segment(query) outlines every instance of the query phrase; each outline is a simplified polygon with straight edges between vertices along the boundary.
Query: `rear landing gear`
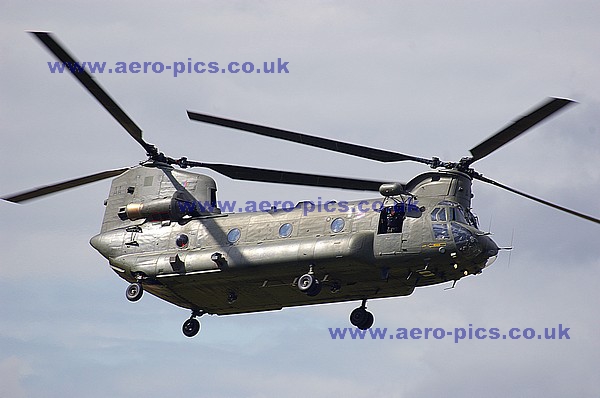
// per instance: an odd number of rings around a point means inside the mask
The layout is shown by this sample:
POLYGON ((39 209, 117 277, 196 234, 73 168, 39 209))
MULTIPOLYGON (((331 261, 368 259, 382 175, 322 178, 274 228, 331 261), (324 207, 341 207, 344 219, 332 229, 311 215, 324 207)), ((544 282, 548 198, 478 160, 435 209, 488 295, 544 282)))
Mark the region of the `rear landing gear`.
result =
POLYGON ((138 282, 130 284, 126 290, 126 297, 129 301, 134 302, 140 300, 143 294, 143 287, 141 283, 138 282))
POLYGON ((364 330, 370 329, 374 322, 374 317, 372 313, 366 310, 366 300, 363 300, 362 305, 351 312, 350 317, 350 321, 353 325, 359 329, 364 330))
POLYGON ((183 325, 182 328, 183 333, 185 336, 190 338, 195 336, 199 332, 201 327, 200 323, 197 319, 193 318, 189 318, 191 319, 186 320, 183 325))
POLYGON ((198 334, 201 328, 201 323, 195 318, 201 316, 205 313, 203 311, 193 310, 190 318, 183 323, 182 330, 183 334, 187 337, 191 338, 198 334))

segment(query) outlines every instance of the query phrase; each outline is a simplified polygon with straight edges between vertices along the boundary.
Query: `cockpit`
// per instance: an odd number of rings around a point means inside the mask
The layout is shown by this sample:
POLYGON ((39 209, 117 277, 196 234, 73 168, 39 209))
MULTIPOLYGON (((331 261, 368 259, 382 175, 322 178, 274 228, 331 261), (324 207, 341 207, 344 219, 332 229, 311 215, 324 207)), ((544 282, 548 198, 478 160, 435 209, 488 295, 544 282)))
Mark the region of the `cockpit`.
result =
POLYGON ((473 229, 477 230, 477 218, 469 210, 464 208, 458 203, 446 200, 438 203, 431 213, 432 229, 434 240, 442 241, 447 240, 453 240, 459 253, 469 256, 475 256, 481 252, 481 246, 477 235, 473 229))
POLYGON ((474 228, 478 228, 478 221, 476 216, 467 209, 465 209, 458 203, 446 200, 438 203, 438 205, 431 211, 431 219, 434 223, 436 221, 447 222, 456 221, 456 222, 468 225, 474 228))

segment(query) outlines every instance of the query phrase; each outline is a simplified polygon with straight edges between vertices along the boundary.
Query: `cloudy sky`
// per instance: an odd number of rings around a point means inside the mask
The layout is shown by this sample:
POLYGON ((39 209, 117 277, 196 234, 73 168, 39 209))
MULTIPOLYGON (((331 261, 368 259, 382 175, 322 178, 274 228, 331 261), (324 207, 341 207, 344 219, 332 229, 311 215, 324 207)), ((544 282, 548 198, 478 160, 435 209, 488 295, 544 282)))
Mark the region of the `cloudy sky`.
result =
MULTIPOLYGON (((185 111, 189 109, 426 157, 458 160, 481 141, 549 96, 568 97, 580 102, 475 165, 481 173, 506 184, 598 217, 600 135, 598 118, 600 107, 600 5, 597 1, 455 2, 450 6, 437 2, 160 2, 4 1, 0 15, 0 195, 104 170, 133 165, 144 159, 144 152, 71 76, 50 73, 46 63, 55 59, 25 30, 51 30, 80 60, 108 62, 245 61, 258 62, 282 60, 288 63, 288 74, 97 74, 98 81, 142 128, 146 138, 172 157, 404 182, 427 168, 418 164, 382 164, 188 121, 185 111)), ((179 331, 189 312, 147 295, 134 305, 124 298, 125 285, 87 241, 99 231, 109 180, 21 205, 0 202, 0 397, 123 396, 130 393, 147 396, 184 395, 220 397, 389 396, 596 396, 600 390, 599 294, 598 226, 477 182, 473 207, 499 246, 509 246, 514 232, 514 250, 510 258, 506 252, 483 274, 461 280, 453 291, 443 285, 419 289, 410 297, 370 301, 379 328, 445 327, 525 328, 570 327, 570 340, 490 340, 454 342, 450 340, 332 341, 328 328, 349 326, 348 315, 357 303, 298 308, 263 314, 202 318, 203 330, 192 340, 179 331)), ((359 199, 364 193, 240 182, 206 172, 217 179, 220 199, 248 200, 359 199)))

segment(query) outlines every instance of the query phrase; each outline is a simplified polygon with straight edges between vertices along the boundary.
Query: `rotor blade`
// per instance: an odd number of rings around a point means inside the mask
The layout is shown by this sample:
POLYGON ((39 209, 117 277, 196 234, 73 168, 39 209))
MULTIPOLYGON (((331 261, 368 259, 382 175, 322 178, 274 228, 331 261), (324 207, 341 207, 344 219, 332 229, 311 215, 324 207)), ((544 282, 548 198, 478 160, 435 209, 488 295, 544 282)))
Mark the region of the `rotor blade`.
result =
POLYGON ((293 172, 264 169, 242 166, 186 161, 186 167, 201 167, 208 168, 233 179, 240 180, 298 185, 322 187, 368 191, 379 191, 379 187, 385 182, 350 178, 327 176, 293 172))
POLYGON ((578 212, 564 207, 547 201, 533 196, 515 189, 483 176, 479 174, 474 174, 473 177, 474 178, 498 187, 509 191, 537 202, 567 213, 596 223, 600 223, 600 219, 587 215, 578 212))
POLYGON ((150 153, 153 147, 142 139, 142 131, 128 115, 123 110, 93 78, 83 67, 81 63, 75 60, 73 56, 68 53, 64 47, 55 40, 52 34, 48 32, 30 32, 58 58, 72 74, 98 101, 114 118, 128 133, 150 153))
POLYGON ((375 160, 382 162, 392 162, 409 160, 427 164, 432 164, 431 160, 379 149, 333 140, 275 128, 254 124, 203 114, 187 111, 189 119, 215 125, 222 126, 270 137, 298 143, 364 158, 375 160))
POLYGON ((105 171, 63 182, 41 187, 4 197, 1 199, 15 203, 19 203, 54 193, 101 180, 117 176, 128 170, 127 168, 105 171))
POLYGON ((485 157, 520 135, 526 131, 568 105, 574 103, 572 100, 560 98, 549 98, 547 101, 531 112, 523 116, 470 150, 472 157, 470 164, 485 157))

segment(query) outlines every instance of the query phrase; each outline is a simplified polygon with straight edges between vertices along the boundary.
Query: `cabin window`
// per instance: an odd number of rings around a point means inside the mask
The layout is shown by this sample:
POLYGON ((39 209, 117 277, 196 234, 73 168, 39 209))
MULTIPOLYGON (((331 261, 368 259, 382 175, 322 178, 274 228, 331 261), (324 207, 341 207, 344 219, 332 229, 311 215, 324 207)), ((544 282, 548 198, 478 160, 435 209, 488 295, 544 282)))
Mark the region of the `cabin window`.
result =
POLYGON ((184 234, 180 234, 176 239, 175 242, 177 247, 180 248, 184 248, 188 246, 189 240, 188 236, 184 234))
POLYGON ((240 239, 241 235, 241 231, 237 228, 233 228, 228 232, 227 237, 228 242, 233 244, 234 243, 235 243, 240 239))
POLYGON ((339 218, 335 218, 331 223, 331 231, 335 233, 341 232, 344 229, 345 223, 344 219, 337 217, 339 218))
POLYGON ((279 236, 283 238, 286 238, 292 235, 293 228, 292 224, 288 223, 284 223, 279 229, 279 236))

